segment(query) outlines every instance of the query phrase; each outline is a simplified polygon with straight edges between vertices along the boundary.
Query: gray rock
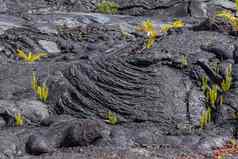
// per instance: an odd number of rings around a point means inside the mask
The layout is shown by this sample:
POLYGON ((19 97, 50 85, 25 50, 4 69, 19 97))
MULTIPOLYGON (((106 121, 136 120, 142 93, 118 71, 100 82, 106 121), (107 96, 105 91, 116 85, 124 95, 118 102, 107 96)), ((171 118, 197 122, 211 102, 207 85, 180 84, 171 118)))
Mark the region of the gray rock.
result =
POLYGON ((7 7, 5 1, 6 0, 0 0, 0 12, 6 12, 7 11, 7 7))
MULTIPOLYGON (((20 114, 28 120, 34 123, 38 123, 45 119, 49 117, 48 106, 43 103, 39 101, 33 100, 22 100, 15 102, 17 101, 9 100, 1 100, 0 103, 0 111, 2 115, 12 117, 10 118, 15 119, 16 114, 20 113, 20 114)), ((9 122, 8 120, 7 122, 9 122)))
POLYGON ((31 154, 38 155, 42 154, 43 153, 47 153, 52 151, 53 149, 48 142, 48 140, 42 136, 38 135, 39 136, 31 135, 28 140, 26 144, 26 151, 31 154))
POLYGON ((38 134, 31 135, 27 141, 26 145, 26 149, 29 153, 34 154, 40 154, 48 152, 50 152, 56 148, 69 147, 83 146, 87 146, 92 144, 97 140, 101 138, 101 133, 100 126, 97 122, 90 120, 86 120, 70 119, 72 120, 62 121, 58 121, 50 126, 43 134, 38 133, 38 134))
POLYGON ((82 146, 86 146, 91 144, 101 137, 101 132, 100 134, 99 126, 96 122, 88 120, 87 120, 80 122, 73 125, 68 128, 67 131, 66 135, 61 144, 62 147, 67 147, 82 146))
POLYGON ((10 133, 4 133, 4 132, 0 134, 0 143, 1 141, 0 148, 0 156, 5 156, 5 157, 7 156, 12 157, 18 153, 19 139, 14 134, 10 133))
POLYGON ((48 118, 49 116, 48 106, 40 101, 34 100, 20 100, 22 101, 17 101, 16 104, 18 109, 21 110, 21 114, 31 121, 34 122, 40 122, 48 118))
POLYGON ((232 10, 236 10, 235 3, 231 1, 221 0, 212 0, 210 3, 220 6, 224 7, 224 8, 232 10))
POLYGON ((3 117, 0 117, 0 128, 4 127, 5 125, 6 127, 6 122, 3 117))
POLYGON ((51 41, 43 40, 39 40, 39 43, 43 49, 47 51, 48 53, 53 54, 58 54, 60 51, 56 43, 51 41))

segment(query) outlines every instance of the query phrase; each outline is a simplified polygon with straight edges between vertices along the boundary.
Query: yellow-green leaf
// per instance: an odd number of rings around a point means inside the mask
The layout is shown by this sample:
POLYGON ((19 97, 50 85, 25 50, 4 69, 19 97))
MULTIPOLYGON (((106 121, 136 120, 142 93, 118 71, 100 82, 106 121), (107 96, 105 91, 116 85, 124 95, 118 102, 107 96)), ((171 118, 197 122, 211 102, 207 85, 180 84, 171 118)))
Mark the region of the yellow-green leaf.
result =
POLYGON ((15 117, 15 122, 16 126, 22 126, 24 124, 24 120, 23 116, 19 113, 17 113, 15 117))
POLYGON ((118 119, 115 113, 114 113, 110 111, 109 111, 107 115, 107 119, 106 122, 112 125, 116 125, 118 123, 118 119))

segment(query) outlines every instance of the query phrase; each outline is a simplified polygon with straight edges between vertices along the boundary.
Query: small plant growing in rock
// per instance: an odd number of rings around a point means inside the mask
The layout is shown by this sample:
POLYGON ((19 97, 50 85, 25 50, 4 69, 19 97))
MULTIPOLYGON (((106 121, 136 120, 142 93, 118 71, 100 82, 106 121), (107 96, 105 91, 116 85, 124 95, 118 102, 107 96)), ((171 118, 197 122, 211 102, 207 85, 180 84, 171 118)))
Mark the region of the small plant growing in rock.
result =
POLYGON ((202 83, 201 81, 202 86, 201 86, 204 93, 205 94, 209 87, 208 84, 208 77, 206 76, 202 76, 202 83))
POLYGON ((209 88, 208 91, 208 95, 211 106, 215 106, 217 99, 218 93, 217 92, 218 88, 217 85, 213 84, 215 85, 212 85, 212 88, 209 88))
POLYGON ((218 17, 222 17, 223 18, 230 23, 235 31, 238 31, 238 18, 233 15, 231 11, 226 10, 224 11, 219 12, 215 15, 218 17))
POLYGON ((221 86, 222 90, 225 92, 229 91, 231 86, 232 80, 232 66, 233 65, 229 64, 227 69, 226 72, 225 79, 222 81, 221 86))
POLYGON ((110 111, 109 111, 107 115, 107 120, 105 120, 106 122, 112 125, 116 125, 118 123, 118 119, 115 113, 114 113, 110 111))
POLYGON ((182 66, 187 66, 188 64, 188 57, 186 55, 182 55, 181 62, 182 66))
POLYGON ((161 32, 167 32, 171 29, 179 29, 184 27, 185 25, 185 23, 181 20, 175 20, 175 21, 169 24, 163 24, 161 27, 161 32))
POLYGON ((25 61, 30 63, 40 60, 41 57, 43 57, 47 56, 47 53, 42 53, 32 54, 31 52, 28 54, 27 55, 24 51, 20 50, 17 50, 16 54, 17 56, 25 61))
POLYGON ((48 88, 44 82, 42 85, 39 85, 37 79, 36 74, 34 71, 32 74, 32 88, 34 92, 35 92, 37 96, 42 102, 46 102, 48 98, 48 88))
POLYGON ((202 112, 200 119, 200 126, 201 128, 205 128, 206 125, 210 122, 211 122, 211 109, 209 106, 207 110, 202 112))
POLYGON ((185 24, 182 20, 175 20, 172 25, 173 25, 173 28, 177 29, 178 28, 182 28, 186 25, 185 24))
MULTIPOLYGON (((221 84, 217 83, 218 84, 212 84, 210 88, 208 85, 208 78, 209 77, 205 76, 202 77, 201 86, 205 96, 206 96, 206 107, 208 108, 207 111, 202 112, 200 119, 200 127, 203 128, 207 125, 206 124, 212 120, 211 118, 216 116, 212 113, 219 112, 219 108, 223 105, 224 99, 223 93, 229 91, 231 86, 232 78, 232 66, 233 65, 229 64, 226 70, 226 74, 224 79, 221 84), (219 84, 220 86, 220 87, 218 86, 219 84)), ((215 65, 215 70, 218 74, 219 72, 218 65, 215 65)))
POLYGON ((15 117, 15 125, 18 126, 22 126, 24 124, 24 120, 23 116, 19 113, 17 113, 15 117))
POLYGON ((44 82, 42 86, 39 86, 38 84, 36 93, 38 97, 42 102, 46 102, 48 98, 48 88, 44 82))
POLYGON ((151 48, 153 45, 158 35, 158 34, 155 30, 153 23, 151 20, 147 20, 145 21, 139 26, 137 30, 143 32, 147 33, 148 38, 146 44, 146 48, 151 48))
POLYGON ((102 0, 102 2, 98 4, 96 8, 98 12, 106 14, 116 14, 118 11, 119 5, 117 3, 104 0, 103 2, 102 0))

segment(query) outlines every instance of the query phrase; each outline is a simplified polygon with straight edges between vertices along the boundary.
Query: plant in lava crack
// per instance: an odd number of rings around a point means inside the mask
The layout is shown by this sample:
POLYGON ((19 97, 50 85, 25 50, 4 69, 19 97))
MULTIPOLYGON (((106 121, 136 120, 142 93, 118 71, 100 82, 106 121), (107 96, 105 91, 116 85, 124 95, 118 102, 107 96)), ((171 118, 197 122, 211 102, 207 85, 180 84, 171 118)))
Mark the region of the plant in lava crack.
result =
POLYGON ((217 85, 213 84, 215 85, 212 85, 212 88, 209 88, 207 94, 208 92, 208 96, 211 106, 213 106, 214 107, 216 103, 218 94, 217 92, 218 88, 217 85))
POLYGON ((17 56, 25 61, 30 63, 40 60, 41 57, 43 57, 47 56, 47 53, 40 53, 32 54, 31 52, 28 54, 27 55, 24 51, 20 50, 17 50, 16 54, 17 56))
POLYGON ((182 55, 181 62, 182 66, 187 66, 188 64, 188 57, 186 55, 182 55))
POLYGON ((171 29, 179 29, 184 27, 185 25, 185 23, 181 20, 176 20, 171 23, 167 24, 163 24, 161 27, 161 32, 167 32, 171 29))
POLYGON ((185 23, 181 20, 175 20, 172 24, 173 28, 175 29, 179 29, 184 27, 185 25, 185 23))
POLYGON ((118 119, 115 113, 114 113, 110 111, 107 113, 107 120, 105 120, 106 122, 112 125, 116 125, 118 123, 118 119))
POLYGON ((209 87, 208 84, 208 77, 206 76, 202 76, 202 83, 201 81, 202 86, 201 86, 204 93, 205 94, 209 87))
POLYGON ((15 125, 18 126, 22 126, 24 124, 24 120, 23 116, 19 113, 17 113, 15 117, 15 125))
POLYGON ((225 10, 220 12, 219 12, 215 15, 218 17, 222 17, 231 24, 234 30, 237 31, 238 31, 238 18, 233 15, 231 11, 225 10))
POLYGON ((44 82, 42 86, 37 86, 37 88, 36 93, 38 97, 41 101, 46 102, 48 98, 48 88, 44 82))
POLYGON ((209 106, 207 110, 202 112, 200 119, 200 126, 201 128, 205 128, 206 125, 210 122, 211 122, 211 109, 209 106))
POLYGON ((37 96, 42 102, 46 102, 48 98, 48 88, 44 82, 42 85, 39 85, 37 79, 36 74, 34 71, 32 74, 32 88, 34 92, 35 92, 37 96))
POLYGON ((97 4, 96 8, 98 12, 106 14, 116 14, 118 11, 119 6, 118 4, 114 2, 106 1, 105 0, 101 2, 102 3, 97 4))
MULTIPOLYGON (((201 80, 201 86, 205 96, 206 96, 206 105, 207 111, 203 111, 200 118, 200 127, 203 128, 205 127, 207 123, 212 121, 212 116, 213 118, 215 114, 212 113, 219 112, 220 110, 219 108, 223 105, 224 99, 223 93, 224 93, 230 90, 231 86, 232 78, 232 66, 233 65, 229 64, 226 70, 225 77, 221 83, 219 88, 218 83, 216 84, 212 84, 209 88, 208 82, 208 78, 207 76, 203 76, 201 80)), ((214 69, 217 73, 221 72, 219 70, 219 65, 216 64, 214 69)))
POLYGON ((143 32, 147 33, 148 39, 146 44, 146 48, 151 48, 153 45, 155 41, 158 34, 157 33, 155 30, 153 23, 151 20, 147 20, 143 22, 142 25, 139 26, 138 30, 143 32))
POLYGON ((229 64, 227 70, 226 68, 226 72, 225 79, 222 81, 221 86, 222 90, 225 92, 229 91, 231 86, 232 80, 232 66, 233 65, 229 64))
POLYGON ((145 21, 139 26, 137 30, 143 32, 147 33, 148 38, 146 44, 146 48, 151 48, 153 45, 158 35, 158 34, 155 30, 153 23, 151 20, 147 20, 145 21))

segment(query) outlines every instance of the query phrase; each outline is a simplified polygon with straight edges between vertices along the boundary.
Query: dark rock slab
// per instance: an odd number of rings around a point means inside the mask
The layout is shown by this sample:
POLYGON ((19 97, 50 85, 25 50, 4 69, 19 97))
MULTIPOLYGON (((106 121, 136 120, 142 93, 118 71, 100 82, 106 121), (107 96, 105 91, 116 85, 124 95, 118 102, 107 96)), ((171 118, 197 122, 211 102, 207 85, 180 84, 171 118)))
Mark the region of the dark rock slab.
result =
POLYGON ((28 153, 37 155, 44 153, 52 152, 55 148, 64 147, 86 146, 91 144, 101 137, 100 133, 99 126, 95 121, 85 120, 79 120, 71 119, 75 121, 71 121, 70 120, 63 122, 62 121, 51 125, 49 129, 42 134, 35 134, 30 136, 26 144, 26 150, 28 153))

